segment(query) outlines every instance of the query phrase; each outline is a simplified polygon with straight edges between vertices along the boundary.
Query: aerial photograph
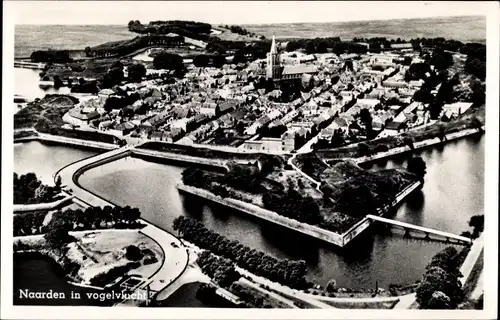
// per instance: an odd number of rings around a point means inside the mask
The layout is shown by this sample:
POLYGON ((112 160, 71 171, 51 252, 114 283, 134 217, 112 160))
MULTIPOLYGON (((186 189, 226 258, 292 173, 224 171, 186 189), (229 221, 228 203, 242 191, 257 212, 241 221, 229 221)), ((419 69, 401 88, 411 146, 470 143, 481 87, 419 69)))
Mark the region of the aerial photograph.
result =
POLYGON ((378 309, 390 310, 424 309, 483 310, 485 201, 486 17, 476 15, 413 17, 402 16, 393 19, 361 18, 312 22, 282 22, 286 13, 255 2, 256 12, 238 12, 244 19, 217 16, 178 14, 162 2, 153 3, 148 17, 137 3, 137 12, 96 14, 100 3, 92 2, 87 20, 47 23, 18 23, 14 27, 13 105, 3 107, 4 116, 13 117, 13 225, 12 298, 14 306, 79 306, 165 308, 378 309), (252 20, 262 10, 268 20, 252 20), (111 22, 96 21, 96 17, 109 17, 111 22))

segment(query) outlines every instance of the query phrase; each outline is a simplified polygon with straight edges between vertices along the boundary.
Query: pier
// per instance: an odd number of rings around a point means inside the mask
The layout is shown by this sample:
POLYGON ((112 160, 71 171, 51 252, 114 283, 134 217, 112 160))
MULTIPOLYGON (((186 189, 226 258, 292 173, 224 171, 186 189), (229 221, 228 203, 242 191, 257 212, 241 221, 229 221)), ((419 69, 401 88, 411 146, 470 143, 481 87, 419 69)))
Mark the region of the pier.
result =
POLYGON ((444 238, 448 242, 452 239, 456 240, 460 242, 468 244, 472 244, 472 239, 462 236, 451 233, 430 228, 424 227, 419 226, 404 222, 394 220, 372 215, 367 215, 366 217, 371 220, 384 223, 396 227, 403 229, 405 232, 405 236, 411 236, 410 232, 413 231, 419 232, 425 234, 425 239, 431 240, 430 234, 444 238))

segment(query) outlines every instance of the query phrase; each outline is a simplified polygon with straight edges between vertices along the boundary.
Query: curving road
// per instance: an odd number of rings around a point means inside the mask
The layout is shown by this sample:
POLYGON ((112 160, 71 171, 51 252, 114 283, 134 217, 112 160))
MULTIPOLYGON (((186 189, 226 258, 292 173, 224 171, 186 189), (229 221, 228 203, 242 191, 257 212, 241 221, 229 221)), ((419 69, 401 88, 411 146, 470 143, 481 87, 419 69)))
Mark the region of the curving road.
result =
MULTIPOLYGON (((189 257, 187 249, 177 237, 141 218, 140 222, 146 225, 141 231, 142 233, 156 241, 160 246, 164 253, 164 260, 159 270, 148 278, 148 280, 137 289, 144 290, 148 284, 152 293, 160 292, 182 275, 185 271, 189 261, 189 257)), ((60 176, 66 192, 73 195, 77 201, 79 200, 83 202, 88 206, 114 206, 114 204, 83 188, 78 182, 78 175, 83 174, 84 170, 89 169, 94 166, 120 158, 129 155, 131 147, 127 146, 78 161, 63 168, 55 174, 55 179, 60 176)))

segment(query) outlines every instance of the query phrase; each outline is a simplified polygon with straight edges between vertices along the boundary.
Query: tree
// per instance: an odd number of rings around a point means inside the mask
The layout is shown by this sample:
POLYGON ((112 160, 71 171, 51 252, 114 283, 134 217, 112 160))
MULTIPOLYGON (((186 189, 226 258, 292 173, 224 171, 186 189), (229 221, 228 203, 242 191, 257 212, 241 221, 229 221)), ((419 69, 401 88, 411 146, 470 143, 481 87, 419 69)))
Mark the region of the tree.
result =
POLYGON ((372 132, 372 124, 373 120, 371 114, 369 110, 364 108, 364 109, 361 110, 359 115, 360 117, 361 122, 365 125, 367 133, 370 135, 372 132))
POLYGON ((53 248, 60 249, 68 243, 70 242, 72 237, 68 233, 71 229, 72 231, 72 227, 69 222, 61 219, 53 219, 47 226, 48 231, 46 233, 44 237, 48 244, 53 248))
POLYGON ((415 92, 415 93, 413 97, 413 100, 418 102, 429 103, 433 100, 434 97, 433 96, 428 89, 424 88, 422 88, 415 92))
POLYGON ((206 67, 209 65, 210 59, 207 55, 199 55, 193 58, 193 64, 197 67, 206 67))
POLYGON ((132 65, 128 67, 128 75, 129 79, 133 82, 141 82, 143 77, 145 77, 147 72, 145 66, 142 64, 138 63, 132 65))
POLYGON ((138 261, 142 259, 143 255, 143 254, 140 249, 136 246, 132 245, 129 245, 126 249, 126 254, 125 254, 127 259, 133 261, 138 261))
POLYGON ((157 69, 180 70, 184 69, 183 59, 180 55, 172 54, 166 52, 162 52, 156 56, 153 61, 154 68, 157 69))
POLYGON ((483 123, 475 116, 470 119, 471 126, 477 130, 479 132, 483 131, 482 127, 483 125, 483 123))
POLYGON ((472 98, 471 98, 474 105, 475 106, 480 106, 484 104, 485 102, 485 85, 478 82, 475 82, 471 84, 472 94, 472 98))
POLYGON ((430 267, 427 271, 419 285, 416 291, 417 302, 419 303, 421 309, 428 309, 432 306, 436 306, 440 300, 443 300, 443 297, 439 297, 433 296, 436 292, 441 292, 450 299, 449 306, 450 309, 454 309, 463 299, 464 295, 460 282, 456 276, 448 273, 440 267, 430 267), (432 301, 437 300, 439 301, 432 301))
POLYGON ((312 41, 308 41, 305 50, 307 54, 312 54, 316 52, 316 49, 314 43, 312 41))
POLYGON ((414 157, 409 160, 407 166, 407 170, 412 173, 415 174, 420 181, 423 181, 424 177, 426 173, 426 164, 424 160, 420 157, 414 157))
POLYGON ((326 287, 326 291, 329 292, 334 292, 336 289, 336 285, 337 285, 335 280, 333 279, 329 281, 326 287))
POLYGON ((427 305, 428 309, 435 309, 440 310, 447 309, 451 309, 451 301, 449 297, 447 295, 440 291, 435 291, 432 295, 427 305))
POLYGON ((428 61, 429 64, 434 65, 437 70, 444 70, 453 65, 453 57, 450 53, 442 51, 443 50, 435 50, 435 51, 428 61))
POLYGON ((472 216, 469 222, 469 226, 473 228, 472 237, 475 238, 479 237, 479 234, 484 231, 484 215, 475 215, 473 216, 472 216))
POLYGON ((319 53, 327 53, 328 51, 328 46, 327 42, 323 41, 320 41, 317 46, 316 48, 316 52, 319 53))
POLYGON ((91 57, 92 55, 92 51, 90 47, 88 46, 86 47, 85 47, 84 51, 87 57, 91 57))
POLYGON ((446 271, 447 273, 457 275, 459 274, 459 267, 457 257, 458 259, 458 252, 454 247, 450 246, 444 249, 433 256, 430 263, 427 265, 427 269, 434 267, 439 267, 446 271))
POLYGON ((337 209, 344 213, 354 217, 360 217, 369 214, 375 210, 375 200, 369 188, 365 184, 360 186, 348 186, 341 191, 337 205, 337 209))
POLYGON ((60 75, 55 75, 54 78, 54 88, 58 89, 60 88, 64 85, 62 81, 59 76, 60 75))
POLYGON ((414 142, 415 142, 413 137, 409 136, 404 136, 403 139, 404 144, 410 148, 410 150, 414 150, 414 142))
POLYGON ((221 68, 226 62, 226 58, 222 55, 214 55, 212 59, 212 63, 215 68, 221 68))
POLYGON ((438 126, 438 136, 441 141, 445 141, 447 140, 446 133, 446 127, 445 129, 444 125, 440 124, 438 126))
POLYGON ((373 150, 371 149, 369 145, 363 142, 362 142, 358 144, 358 155, 361 156, 369 156, 373 154, 373 150))
POLYGON ((246 63, 247 61, 245 54, 243 50, 240 50, 236 51, 233 57, 233 64, 246 63))
MULTIPOLYGON (((107 74, 109 78, 109 88, 119 84, 124 80, 124 76, 123 67, 117 66, 116 67, 112 67, 107 74)), ((134 72, 134 66, 131 71, 134 72)), ((129 78, 130 76, 130 68, 129 70, 129 78)))

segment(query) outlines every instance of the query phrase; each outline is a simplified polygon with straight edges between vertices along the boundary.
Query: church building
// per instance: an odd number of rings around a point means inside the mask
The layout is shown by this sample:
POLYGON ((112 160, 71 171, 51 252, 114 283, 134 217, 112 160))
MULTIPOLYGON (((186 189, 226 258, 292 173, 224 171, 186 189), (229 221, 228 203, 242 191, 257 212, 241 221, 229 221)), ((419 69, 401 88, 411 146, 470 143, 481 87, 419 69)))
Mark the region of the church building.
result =
POLYGON ((316 74, 317 72, 316 68, 311 65, 288 65, 282 66, 281 61, 281 57, 277 47, 274 34, 273 37, 270 51, 267 55, 266 77, 274 81, 293 80, 300 80, 304 74, 316 74))

